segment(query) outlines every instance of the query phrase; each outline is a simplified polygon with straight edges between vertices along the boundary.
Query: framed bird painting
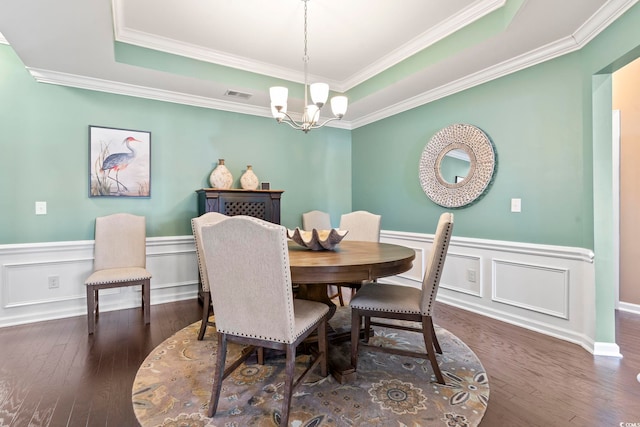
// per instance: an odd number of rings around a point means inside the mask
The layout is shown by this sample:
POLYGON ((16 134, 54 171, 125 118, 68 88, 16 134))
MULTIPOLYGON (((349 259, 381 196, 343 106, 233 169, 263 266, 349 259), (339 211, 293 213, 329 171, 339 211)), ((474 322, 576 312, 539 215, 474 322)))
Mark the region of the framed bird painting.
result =
POLYGON ((95 126, 89 125, 89 150, 90 160, 89 193, 90 197, 139 197, 146 198, 150 197, 151 185, 150 179, 151 175, 151 132, 95 126))

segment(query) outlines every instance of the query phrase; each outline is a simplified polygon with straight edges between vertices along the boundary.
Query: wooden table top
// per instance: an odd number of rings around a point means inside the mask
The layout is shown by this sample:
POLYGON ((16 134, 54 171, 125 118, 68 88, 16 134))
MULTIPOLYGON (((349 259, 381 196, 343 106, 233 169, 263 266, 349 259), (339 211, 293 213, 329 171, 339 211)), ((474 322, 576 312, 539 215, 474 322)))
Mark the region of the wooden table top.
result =
POLYGON ((398 245, 383 243, 355 241, 342 241, 334 251, 313 251, 302 247, 293 242, 289 241, 289 254, 292 283, 305 284, 322 283, 326 284, 370 280, 402 273, 411 269, 415 254, 413 249, 398 245))

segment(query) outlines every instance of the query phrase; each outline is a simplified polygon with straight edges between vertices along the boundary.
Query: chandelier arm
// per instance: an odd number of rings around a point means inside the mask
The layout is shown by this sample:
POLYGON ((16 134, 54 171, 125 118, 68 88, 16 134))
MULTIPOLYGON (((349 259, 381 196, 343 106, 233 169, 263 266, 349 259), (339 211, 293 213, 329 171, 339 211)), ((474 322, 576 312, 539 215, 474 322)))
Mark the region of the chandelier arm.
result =
POLYGON ((304 122, 299 122, 293 119, 288 113, 284 112, 280 112, 280 113, 285 115, 287 119, 281 118, 280 120, 276 119, 277 121, 281 123, 285 123, 289 124, 292 128, 298 129, 298 128, 302 129, 304 125, 304 122))
POLYGON ((311 126, 311 129, 316 129, 324 126, 328 123, 336 120, 340 120, 342 119, 338 117, 335 117, 328 119, 324 122, 320 124, 318 124, 311 126))

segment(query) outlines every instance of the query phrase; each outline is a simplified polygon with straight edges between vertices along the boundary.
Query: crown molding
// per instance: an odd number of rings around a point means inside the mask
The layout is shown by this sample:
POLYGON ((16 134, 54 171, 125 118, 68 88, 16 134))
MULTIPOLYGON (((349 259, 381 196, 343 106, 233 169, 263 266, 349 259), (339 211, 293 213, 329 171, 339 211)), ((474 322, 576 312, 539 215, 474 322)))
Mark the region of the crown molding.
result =
MULTIPOLYGON (((219 51, 204 48, 197 45, 186 43, 144 32, 126 28, 124 18, 117 13, 123 8, 118 3, 124 0, 114 0, 113 14, 114 34, 116 41, 206 62, 218 64, 223 66, 304 84, 304 75, 302 71, 278 66, 271 63, 261 62, 219 51)), ((343 93, 372 77, 467 26, 490 13, 506 5, 506 0, 479 0, 467 8, 408 42, 403 46, 380 59, 361 71, 342 81, 327 78, 323 76, 309 75, 310 80, 325 82, 336 91, 343 93)))
POLYGON ((573 36, 580 47, 585 45, 612 23, 616 20, 630 8, 636 4, 639 0, 611 0, 606 3, 589 19, 573 33, 573 36))
MULTIPOLYGON (((304 74, 300 71, 278 66, 270 63, 256 61, 243 57, 209 49, 203 49, 199 46, 153 35, 143 32, 119 28, 115 28, 116 41, 175 55, 253 73, 304 84, 304 74)), ((332 87, 339 87, 339 82, 328 80, 328 79, 310 74, 309 79, 325 81, 332 87)))
POLYGON ((8 41, 4 38, 4 37, 0 32, 0 44, 4 44, 9 45, 8 41))
MULTIPOLYGON (((343 120, 330 122, 327 126, 341 129, 352 130, 454 94, 481 84, 578 50, 584 46, 609 25, 635 4, 639 0, 611 0, 600 9, 572 35, 542 47, 469 75, 443 86, 424 92, 413 97, 367 115, 349 121, 343 120)), ((270 108, 247 105, 225 100, 220 100, 199 96, 77 75, 35 68, 27 68, 35 80, 39 82, 136 97, 220 110, 263 117, 272 118, 270 108)), ((4 40, 0 34, 0 43, 4 40)))
POLYGON ((611 0, 601 8, 575 32, 569 36, 508 60, 439 87, 354 120, 352 124, 354 129, 415 108, 473 87, 578 50, 583 47, 631 7, 636 4, 639 0, 611 0))
POLYGON ((521 70, 540 63, 577 50, 578 46, 573 37, 570 36, 548 45, 490 67, 429 91, 424 92, 413 97, 352 121, 354 129, 412 109, 490 81, 521 70))
POLYGON ((506 4, 506 0, 486 0, 476 2, 469 7, 420 35, 394 51, 375 62, 362 71, 335 85, 339 92, 345 92, 391 67, 427 48, 450 35, 462 29, 490 13, 502 7, 506 4))
MULTIPOLYGON (((270 108, 256 106, 182 93, 112 81, 36 68, 27 67, 28 71, 37 82, 77 88, 102 92, 174 103, 237 113, 269 118, 273 118, 270 108)), ((328 123, 326 127, 331 127, 351 130, 352 126, 350 121, 341 120, 328 123)))

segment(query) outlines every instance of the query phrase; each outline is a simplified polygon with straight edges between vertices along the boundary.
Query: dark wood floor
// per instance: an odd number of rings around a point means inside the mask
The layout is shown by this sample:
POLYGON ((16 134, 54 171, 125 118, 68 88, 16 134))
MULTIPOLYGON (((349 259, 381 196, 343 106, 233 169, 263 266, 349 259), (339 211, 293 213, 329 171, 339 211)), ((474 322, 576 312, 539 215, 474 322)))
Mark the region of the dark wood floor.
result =
MULTIPOLYGON (((0 426, 137 426, 131 403, 131 389, 137 369, 148 353, 165 339, 183 327, 197 321, 200 309, 195 300, 152 306, 150 326, 143 325, 141 309, 102 313, 94 336, 87 336, 85 316, 0 329, 0 426)), ((440 304, 436 311, 436 322, 464 340, 482 360, 490 379, 491 391, 489 405, 481 427, 552 426, 618 426, 622 423, 640 423, 640 383, 635 379, 640 370, 640 316, 617 313, 618 342, 625 357, 621 359, 594 357, 578 346, 468 312, 440 304)))

